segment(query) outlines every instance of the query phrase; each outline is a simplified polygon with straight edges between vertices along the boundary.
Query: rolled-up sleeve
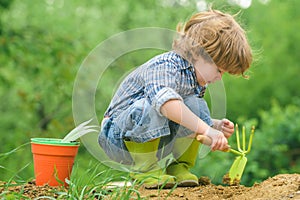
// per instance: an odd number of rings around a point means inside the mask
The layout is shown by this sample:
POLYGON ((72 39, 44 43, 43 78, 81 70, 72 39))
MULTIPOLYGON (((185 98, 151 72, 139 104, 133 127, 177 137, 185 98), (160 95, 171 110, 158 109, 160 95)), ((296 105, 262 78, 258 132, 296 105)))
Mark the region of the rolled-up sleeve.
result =
POLYGON ((182 100, 182 97, 178 94, 177 90, 178 92, 179 82, 178 84, 180 74, 174 63, 166 62, 151 67, 147 70, 147 74, 145 80, 145 94, 147 99, 152 107, 161 115, 161 114, 160 110, 162 105, 166 102, 173 99, 177 99, 182 100))
POLYGON ((175 91, 171 88, 167 87, 163 87, 162 89, 158 91, 158 92, 154 97, 152 103, 152 105, 159 114, 161 115, 160 109, 163 104, 168 101, 172 99, 176 99, 183 100, 181 96, 175 91))

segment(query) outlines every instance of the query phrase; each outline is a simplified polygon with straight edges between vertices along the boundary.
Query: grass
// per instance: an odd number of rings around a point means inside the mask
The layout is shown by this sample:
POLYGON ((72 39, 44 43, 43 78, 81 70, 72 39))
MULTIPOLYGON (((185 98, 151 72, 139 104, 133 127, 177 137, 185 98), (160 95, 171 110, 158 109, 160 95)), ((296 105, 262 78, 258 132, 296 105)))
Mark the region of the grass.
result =
POLYGON ((134 188, 135 185, 129 188, 123 187, 111 189, 112 188, 107 187, 111 182, 118 181, 122 181, 127 182, 130 180, 129 176, 125 174, 108 168, 103 170, 103 166, 99 163, 93 164, 93 162, 90 162, 89 166, 86 171, 82 174, 77 173, 79 170, 73 169, 76 170, 72 174, 71 180, 68 180, 69 188, 66 192, 61 194, 62 199, 91 199, 89 198, 97 199, 101 199, 108 196, 112 199, 121 197, 125 199, 130 196, 136 191, 134 188))
MULTIPOLYGON (((128 172, 122 172, 108 168, 95 159, 90 159, 91 157, 84 155, 78 155, 77 161, 74 164, 70 180, 66 180, 68 187, 45 187, 45 196, 41 191, 35 199, 66 199, 71 200, 95 199, 146 199, 147 197, 142 196, 139 191, 142 185, 142 182, 132 181, 128 172), (111 183, 117 181, 121 181, 125 183, 125 186, 115 187, 108 187, 111 183), (131 186, 127 187, 126 183, 131 183, 131 186), (91 160, 88 162, 85 160, 91 160)), ((31 199, 26 192, 28 193, 28 189, 27 185, 33 181, 34 177, 31 177, 25 180, 19 175, 25 168, 28 172, 28 167, 34 163, 30 162, 15 172, 1 165, 0 167, 3 172, 9 172, 11 175, 9 179, 5 180, 0 180, 0 199, 10 200, 11 199, 31 199)), ((24 147, 28 145, 28 143, 26 143, 9 152, 0 154, 0 160, 9 159, 14 156, 14 154, 24 147)), ((169 191, 169 196, 176 187, 176 186, 169 191)), ((162 189, 157 190, 158 195, 161 193, 162 189)), ((31 187, 35 186, 32 182, 31 187)))
MULTIPOLYGON (((36 199, 74 199, 78 200, 89 199, 101 199, 105 198, 114 199, 128 199, 133 196, 135 196, 140 200, 140 195, 137 189, 141 186, 137 182, 133 182, 132 186, 127 188, 126 186, 121 187, 117 188, 111 188, 107 187, 111 182, 116 181, 124 181, 125 183, 130 180, 129 176, 124 175, 120 177, 120 173, 117 173, 110 169, 102 171, 101 163, 92 164, 94 163, 90 162, 89 167, 83 174, 79 174, 78 164, 74 165, 73 172, 70 180, 66 180, 69 186, 67 187, 51 187, 53 195, 47 195, 41 196, 41 193, 36 199), (56 197, 54 198, 54 193, 56 197)), ((0 191, 2 191, 0 195, 0 199, 32 199, 25 195, 26 188, 23 186, 29 181, 13 181, 15 178, 18 179, 18 177, 13 177, 7 182, 3 182, 0 186, 0 191), (14 191, 9 190, 11 187, 18 188, 14 191)), ((46 189, 48 194, 50 192, 46 189)))
MULTIPOLYGON (((35 199, 65 199, 69 200, 104 199, 119 199, 125 200, 128 199, 146 199, 149 197, 144 197, 140 194, 139 190, 142 186, 140 182, 135 181, 131 181, 128 174, 122 174, 110 169, 102 170, 103 166, 99 163, 94 164, 93 162, 89 162, 89 167, 84 174, 79 174, 78 164, 75 165, 70 180, 66 180, 68 187, 60 186, 62 187, 51 187, 51 189, 47 188, 44 190, 47 191, 44 195, 40 193, 35 199), (124 186, 116 187, 109 187, 110 184, 115 181, 122 181, 125 183, 124 186), (126 183, 130 182, 131 186, 127 187, 126 183), (49 195, 50 192, 53 195, 49 195)), ((0 192, 2 189, 2 193, 0 195, 0 199, 32 199, 26 195, 25 191, 29 189, 23 186, 29 181, 19 181, 17 182, 11 181, 0 185, 0 192), (12 187, 19 188, 18 190, 11 191, 10 188, 12 187)), ((168 197, 172 193, 176 186, 174 186, 169 192, 168 197)), ((157 191, 158 197, 162 190, 162 189, 158 189, 157 191)))

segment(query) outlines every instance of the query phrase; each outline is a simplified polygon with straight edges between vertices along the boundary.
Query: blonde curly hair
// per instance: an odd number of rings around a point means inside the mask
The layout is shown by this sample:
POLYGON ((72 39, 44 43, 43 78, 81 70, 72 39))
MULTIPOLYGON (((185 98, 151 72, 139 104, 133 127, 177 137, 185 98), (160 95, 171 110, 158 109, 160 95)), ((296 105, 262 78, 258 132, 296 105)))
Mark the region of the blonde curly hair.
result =
POLYGON ((192 63, 200 56, 210 63, 214 62, 219 68, 231 74, 240 75, 246 77, 245 72, 250 66, 252 62, 252 53, 250 45, 248 43, 245 32, 237 22, 232 15, 223 13, 221 11, 209 9, 211 10, 198 13, 192 16, 185 24, 179 23, 177 26, 177 30, 179 37, 173 41, 173 50, 192 63))

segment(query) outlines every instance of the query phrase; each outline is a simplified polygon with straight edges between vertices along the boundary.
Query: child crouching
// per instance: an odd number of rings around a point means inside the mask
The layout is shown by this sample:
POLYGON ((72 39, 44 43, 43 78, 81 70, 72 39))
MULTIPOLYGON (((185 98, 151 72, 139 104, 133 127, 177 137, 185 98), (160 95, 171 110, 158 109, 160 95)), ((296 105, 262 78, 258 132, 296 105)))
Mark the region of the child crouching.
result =
POLYGON ((180 186, 198 186, 198 177, 189 171, 195 164, 200 143, 194 138, 198 135, 205 135, 211 138, 212 142, 211 147, 212 151, 227 149, 228 139, 234 131, 234 124, 229 119, 212 119, 207 105, 203 97, 208 84, 221 80, 224 73, 244 76, 245 71, 249 68, 252 61, 251 49, 247 41, 244 31, 231 15, 215 10, 210 10, 193 15, 187 23, 182 26, 178 26, 179 37, 174 40, 172 51, 156 56, 137 68, 126 77, 119 87, 106 110, 98 140, 101 147, 112 160, 125 164, 132 164, 131 178, 144 183, 147 188, 172 187, 176 184, 180 186), (158 160, 171 153, 176 159, 164 170, 159 167, 158 160))

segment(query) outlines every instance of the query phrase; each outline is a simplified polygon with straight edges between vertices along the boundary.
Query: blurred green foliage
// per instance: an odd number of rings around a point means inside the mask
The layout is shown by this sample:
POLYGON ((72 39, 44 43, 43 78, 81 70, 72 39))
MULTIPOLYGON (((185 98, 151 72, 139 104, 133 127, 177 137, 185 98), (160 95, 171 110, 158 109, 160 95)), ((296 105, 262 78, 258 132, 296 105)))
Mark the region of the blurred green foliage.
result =
POLYGON ((2 34, 3 30, 3 26, 1 16, 2 12, 3 13, 7 10, 8 10, 10 6, 13 2, 13 0, 1 0, 0 3, 0 34, 2 34))
POLYGON ((299 134, 300 130, 300 124, 296 122, 300 121, 300 102, 298 98, 298 101, 283 107, 279 105, 277 101, 272 101, 272 105, 270 111, 261 111, 259 115, 261 118, 261 126, 257 131, 253 143, 254 143, 253 150, 249 156, 249 163, 251 163, 247 169, 249 176, 245 179, 251 183, 250 177, 255 177, 255 179, 262 180, 266 177, 282 173, 300 173, 300 162, 299 158, 300 152, 300 146, 299 144, 300 138, 299 134))
MULTIPOLYGON (((33 177, 33 168, 29 142, 32 137, 62 137, 74 127, 72 112, 72 91, 75 78, 80 65, 89 52, 102 41, 115 34, 130 29, 150 26, 174 29, 179 21, 184 21, 193 13, 197 12, 196 1, 159 0, 145 1, 129 0, 125 1, 115 0, 105 1, 98 0, 82 1, 78 0, 66 1, 51 0, 11 1, 0 0, 0 102, 0 128, 1 132, 0 159, 0 181, 12 178, 29 179, 33 177), (9 154, 4 154, 24 144, 25 145, 9 154)), ((243 10, 224 1, 213 1, 214 8, 235 13, 241 10, 238 19, 247 31, 250 42, 255 50, 256 60, 250 71, 250 79, 246 80, 240 77, 224 76, 227 99, 227 117, 235 122, 248 127, 256 124, 256 132, 253 143, 253 150, 249 153, 247 165, 242 183, 248 185, 278 173, 299 173, 300 159, 299 138, 300 103, 299 80, 296 76, 299 70, 300 36, 296 31, 300 28, 300 15, 298 11, 300 1, 294 0, 285 1, 271 0, 267 5, 254 0, 250 8, 243 10)), ((144 50, 129 53, 117 59, 105 73, 101 80, 106 86, 97 89, 96 100, 96 109, 99 122, 119 81, 132 68, 144 62, 152 56, 161 52, 161 50, 144 50)), ((221 152, 215 152, 199 160, 193 171, 199 175, 209 175, 215 183, 221 183, 221 179, 234 160, 234 156, 221 152)), ((77 160, 93 159, 82 146, 77 160)), ((83 161, 81 167, 84 172, 85 165, 83 161)), ((230 139, 231 144, 235 144, 234 139, 230 139)))

